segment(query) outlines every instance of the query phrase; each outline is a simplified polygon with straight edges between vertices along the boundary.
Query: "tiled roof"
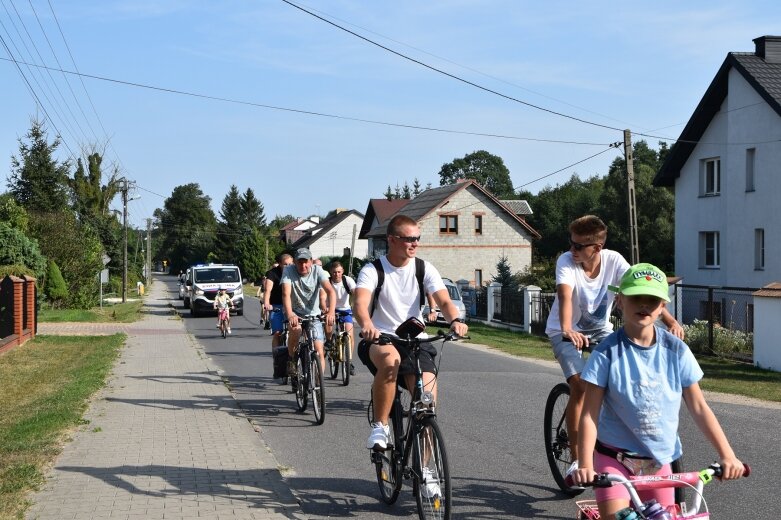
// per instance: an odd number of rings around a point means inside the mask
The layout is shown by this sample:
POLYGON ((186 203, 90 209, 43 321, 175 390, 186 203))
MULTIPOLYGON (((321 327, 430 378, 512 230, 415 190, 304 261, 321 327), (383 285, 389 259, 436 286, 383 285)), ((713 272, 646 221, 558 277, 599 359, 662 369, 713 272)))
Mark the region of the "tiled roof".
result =
POLYGON ((682 168, 715 115, 719 110, 728 93, 728 81, 729 71, 734 67, 780 117, 781 115, 781 63, 768 62, 754 53, 745 53, 731 52, 726 58, 688 122, 677 141, 672 147, 664 163, 655 177, 653 183, 658 186, 673 186, 682 168))
POLYGON ((342 211, 321 222, 319 225, 305 231, 303 236, 296 241, 291 247, 295 249, 303 247, 308 247, 318 239, 324 236, 333 228, 343 221, 349 216, 353 214, 363 219, 364 215, 356 210, 351 210, 347 211, 342 211))
POLYGON ((781 282, 774 282, 765 286, 761 289, 753 293, 753 296, 759 296, 770 297, 781 298, 781 282))
POLYGON ((514 214, 519 215, 529 215, 533 213, 527 201, 525 200, 501 200, 500 202, 509 208, 514 214))

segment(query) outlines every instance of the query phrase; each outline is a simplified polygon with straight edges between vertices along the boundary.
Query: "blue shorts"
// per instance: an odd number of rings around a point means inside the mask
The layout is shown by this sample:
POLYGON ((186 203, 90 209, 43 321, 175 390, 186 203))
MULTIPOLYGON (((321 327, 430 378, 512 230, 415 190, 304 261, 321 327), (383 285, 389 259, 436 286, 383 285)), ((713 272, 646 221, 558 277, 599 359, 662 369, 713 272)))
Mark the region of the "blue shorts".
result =
MULTIPOLYGON (((318 341, 323 342, 325 341, 325 336, 324 332, 323 323, 319 319, 313 318, 312 321, 312 325, 311 329, 314 341, 318 341)), ((307 318, 299 315, 299 320, 305 319, 307 318)))
POLYGON ((348 323, 353 324, 352 309, 336 309, 337 320, 338 318, 344 323, 348 323))
POLYGON ((269 315, 269 319, 271 326, 272 334, 282 333, 284 326, 284 316, 283 307, 280 303, 279 305, 272 305, 272 309, 269 315))
MULTIPOLYGON (((580 374, 585 366, 585 361, 582 351, 576 349, 572 343, 564 338, 562 334, 555 334, 550 337, 554 355, 561 367, 564 375, 567 380, 574 375, 580 374)), ((600 332, 595 334, 589 334, 593 341, 601 341, 612 332, 600 332)))

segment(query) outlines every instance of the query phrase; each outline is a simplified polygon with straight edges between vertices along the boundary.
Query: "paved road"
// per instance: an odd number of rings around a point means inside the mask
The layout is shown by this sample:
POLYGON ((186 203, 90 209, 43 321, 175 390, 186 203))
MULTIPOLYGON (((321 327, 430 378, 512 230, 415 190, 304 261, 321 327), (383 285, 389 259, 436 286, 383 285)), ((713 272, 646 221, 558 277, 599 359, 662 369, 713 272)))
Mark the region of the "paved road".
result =
MULTIPOLYGON (((532 362, 473 347, 450 343, 441 355, 441 399, 438 412, 448 446, 453 477, 455 518, 473 519, 538 518, 574 518, 575 504, 555 492, 542 449, 542 413, 547 392, 561 379, 558 367, 552 364, 532 362)), ((301 414, 295 413, 295 400, 288 387, 273 385, 269 333, 257 327, 258 301, 248 298, 244 317, 233 317, 233 336, 226 341, 219 337, 213 318, 191 318, 185 313, 187 329, 203 344, 206 352, 222 370, 242 408, 259 427, 262 436, 284 469, 291 487, 301 502, 303 513, 313 518, 396 518, 416 515, 410 487, 404 486, 399 502, 390 508, 380 502, 369 455, 363 446, 368 431, 366 412, 370 375, 363 366, 358 366, 358 373, 347 388, 333 381, 326 388, 327 414, 324 426, 316 426, 311 411, 301 414)), ((756 518, 771 518, 776 504, 771 487, 772 463, 777 457, 776 426, 781 418, 779 406, 758 406, 709 400, 739 454, 753 465, 754 477, 747 482, 711 485, 705 492, 710 506, 722 518, 738 518, 749 503, 756 518)), ((687 464, 703 467, 716 457, 684 413, 682 432, 687 464)))

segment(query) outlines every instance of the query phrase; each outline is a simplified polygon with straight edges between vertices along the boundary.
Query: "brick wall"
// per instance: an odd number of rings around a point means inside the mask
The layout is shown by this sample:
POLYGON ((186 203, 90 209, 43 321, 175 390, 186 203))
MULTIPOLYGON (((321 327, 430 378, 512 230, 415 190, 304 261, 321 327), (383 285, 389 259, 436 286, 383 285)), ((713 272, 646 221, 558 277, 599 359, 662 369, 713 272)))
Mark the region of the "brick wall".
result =
POLYGON ((3 308, 2 326, 0 330, 0 353, 4 352, 31 339, 35 336, 36 324, 36 307, 35 303, 36 279, 32 277, 25 277, 21 278, 9 275, 0 282, 0 304, 3 308))

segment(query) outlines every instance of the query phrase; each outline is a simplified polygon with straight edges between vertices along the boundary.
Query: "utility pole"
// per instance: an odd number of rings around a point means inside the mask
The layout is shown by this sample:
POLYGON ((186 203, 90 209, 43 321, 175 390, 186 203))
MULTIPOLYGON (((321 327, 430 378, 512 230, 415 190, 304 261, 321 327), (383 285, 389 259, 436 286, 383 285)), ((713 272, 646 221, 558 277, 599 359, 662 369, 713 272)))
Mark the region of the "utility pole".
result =
POLYGON ((637 224, 637 211, 635 193, 635 188, 633 164, 633 155, 630 129, 624 130, 624 146, 627 175, 627 195, 630 238, 630 252, 631 264, 637 264, 639 261, 639 244, 637 224))
POLYGON ((357 226, 355 223, 353 226, 352 238, 349 258, 349 262, 348 275, 352 277, 353 269, 353 262, 355 243, 356 240, 357 226))
POLYGON ((127 300, 127 264, 128 260, 127 253, 127 240, 128 236, 127 229, 127 213, 128 191, 128 184, 127 179, 123 177, 121 180, 122 185, 121 189, 122 193, 123 209, 123 265, 122 288, 122 301, 124 304, 127 300))
POLYGON ((147 237, 146 252, 147 250, 146 259, 146 283, 148 287, 151 287, 152 276, 151 275, 151 225, 152 219, 147 217, 147 237))

